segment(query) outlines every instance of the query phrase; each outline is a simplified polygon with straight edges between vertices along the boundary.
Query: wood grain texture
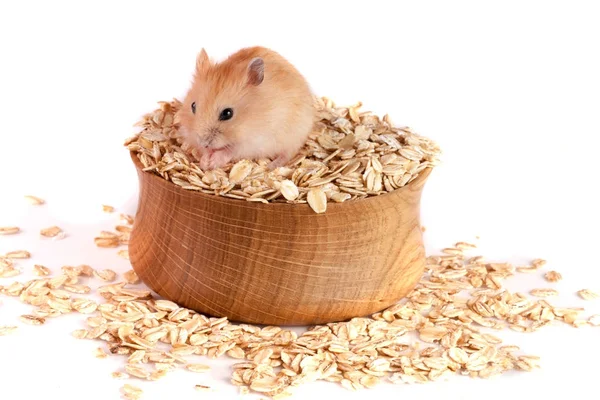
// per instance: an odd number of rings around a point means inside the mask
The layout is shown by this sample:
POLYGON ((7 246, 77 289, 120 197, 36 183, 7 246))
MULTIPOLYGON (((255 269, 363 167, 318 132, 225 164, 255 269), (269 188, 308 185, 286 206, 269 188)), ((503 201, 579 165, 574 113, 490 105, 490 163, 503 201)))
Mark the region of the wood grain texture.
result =
POLYGON ((138 208, 128 250, 132 266, 143 282, 160 295, 181 305, 208 315, 228 318, 233 321, 271 325, 298 325, 334 322, 367 315, 382 310, 404 297, 416 284, 424 271, 425 255, 420 224, 420 202, 423 185, 431 171, 427 169, 410 184, 392 193, 366 199, 341 203, 329 203, 325 214, 316 214, 306 205, 253 203, 185 190, 150 172, 143 172, 141 164, 135 155, 131 155, 138 173, 140 188, 138 208))

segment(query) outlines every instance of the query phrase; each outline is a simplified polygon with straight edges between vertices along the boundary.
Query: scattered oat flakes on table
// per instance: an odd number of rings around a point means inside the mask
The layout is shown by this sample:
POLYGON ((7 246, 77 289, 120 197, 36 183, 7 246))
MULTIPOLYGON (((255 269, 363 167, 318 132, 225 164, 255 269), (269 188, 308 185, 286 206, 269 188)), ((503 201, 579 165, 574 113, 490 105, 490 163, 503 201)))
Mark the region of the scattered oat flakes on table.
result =
POLYGON ((87 337, 87 335, 88 331, 84 329, 79 329, 72 332, 72 336, 78 339, 83 339, 87 337))
POLYGON ((10 268, 13 266, 13 262, 11 258, 3 256, 0 256, 0 268, 10 268))
POLYGON ((11 251, 5 254, 5 257, 11 259, 27 259, 31 258, 31 253, 25 250, 17 250, 15 251, 11 251))
POLYGON ((126 384, 121 387, 121 391, 126 399, 135 400, 140 399, 143 393, 143 391, 139 387, 131 385, 132 384, 126 384))
POLYGON ((15 268, 12 266, 4 267, 0 266, 0 278, 9 278, 17 276, 21 274, 22 272, 19 268, 15 268))
POLYGON ((140 280, 138 276, 133 269, 128 271, 123 274, 125 281, 130 284, 136 284, 140 282, 140 280))
POLYGON ((202 364, 186 364, 186 369, 190 371, 195 372, 201 373, 209 371, 211 369, 210 366, 202 364))
POLYGON ((103 270, 95 270, 93 271, 93 275, 99 279, 106 282, 112 282, 116 279, 117 275, 116 272, 110 269, 105 269, 103 270))
POLYGON ((600 293, 593 291, 589 289, 582 289, 577 292, 580 297, 585 300, 594 300, 600 298, 600 293))
POLYGON ((539 289, 534 289, 530 291, 531 295, 538 297, 545 297, 556 296, 560 293, 557 290, 549 288, 543 288, 539 289))
POLYGON ((545 279, 549 281, 550 282, 557 282, 561 280, 562 280, 562 276, 559 272, 555 271, 549 271, 544 275, 545 279))
POLYGON ((33 271, 36 276, 47 276, 51 274, 51 270, 43 265, 35 264, 33 268, 33 271))
POLYGON ((121 220, 123 224, 132 225, 134 224, 134 217, 130 215, 121 213, 119 216, 120 222, 121 220))
POLYGON ((96 358, 103 359, 108 357, 108 355, 103 349, 99 347, 100 348, 95 349, 94 353, 96 358))
POLYGON ((8 226, 4 227, 0 227, 0 235, 12 235, 16 234, 20 232, 20 228, 16 226, 8 226))
POLYGON ((45 228, 40 231, 40 235, 45 237, 54 238, 61 238, 65 236, 64 232, 60 227, 56 226, 50 226, 52 227, 45 228))
POLYGON ((17 330, 17 326, 0 326, 0 336, 4 336, 12 333, 16 331, 17 330))
POLYGON ((45 323, 45 318, 41 317, 37 317, 33 315, 22 315, 21 317, 20 315, 20 320, 25 323, 32 325, 41 325, 45 323))
MULTIPOLYGON (((232 323, 225 318, 209 317, 185 308, 171 301, 155 298, 149 290, 128 287, 141 281, 133 270, 126 271, 121 282, 113 270, 95 270, 86 265, 61 267, 59 276, 50 277, 47 267, 36 265, 34 270, 41 278, 0 286, 0 294, 15 297, 34 307, 31 313, 20 317, 23 322, 36 325, 74 311, 84 314, 88 328, 72 332, 74 338, 103 341, 109 350, 97 349, 95 354, 101 357, 126 356, 125 372, 113 372, 113 378, 133 378, 154 381, 179 368, 197 372, 208 372, 210 365, 189 363, 186 357, 200 355, 212 359, 225 356, 239 360, 232 370, 231 383, 240 387, 240 393, 255 391, 276 398, 285 398, 295 386, 316 380, 326 380, 352 390, 371 388, 386 380, 397 383, 434 381, 453 374, 487 378, 513 370, 530 371, 540 367, 538 357, 520 354, 519 347, 504 344, 502 340, 482 328, 511 329, 521 332, 533 332, 557 320, 579 328, 600 325, 600 316, 583 317, 581 308, 554 307, 545 299, 532 299, 503 288, 503 280, 514 275, 515 267, 507 263, 489 262, 482 256, 468 257, 467 252, 476 247, 463 241, 442 250, 441 255, 427 257, 427 268, 421 280, 403 301, 368 317, 359 317, 343 322, 313 326, 299 334, 283 327, 271 326, 264 327, 232 323), (99 304, 83 295, 93 292, 83 279, 94 275, 105 282, 94 292, 103 298, 99 304), (409 333, 416 333, 427 345, 408 339, 409 333)), ((319 189, 329 200, 329 194, 318 186, 296 186, 297 196, 291 184, 282 189, 282 181, 272 194, 286 192, 282 198, 302 197, 307 203, 319 189)), ((102 238, 116 239, 117 247, 127 241, 134 217, 121 215, 122 224, 116 228, 117 233, 101 233, 102 238)), ((12 268, 12 258, 30 258, 30 253, 17 251, 8 257, 0 257, 0 268, 12 268)), ((142 390, 130 384, 120 388, 127 398, 140 398, 142 390)), ((254 173, 242 165, 228 175, 242 181, 254 173)), ((380 157, 367 160, 377 174, 385 169, 387 165, 380 157)), ((555 289, 533 289, 530 293, 540 297, 558 295, 555 289)), ((538 258, 528 268, 538 271, 546 262, 538 258)), ((0 327, 0 336, 14 331, 15 327, 0 327)), ((373 186, 375 180, 369 172, 367 185, 373 186)), ((326 147, 334 147, 325 139, 321 139, 326 147)), ((414 156, 409 150, 404 149, 403 155, 414 156)), ((210 389, 204 385, 196 385, 196 389, 210 389)), ((353 110, 354 119, 361 117, 353 110)))
POLYGON ((45 200, 42 199, 38 197, 30 195, 26 195, 25 198, 30 204, 35 205, 41 205, 45 204, 45 200))
POLYGON ((95 244, 99 247, 109 248, 110 247, 118 247, 120 244, 119 240, 118 235, 114 234, 108 234, 104 231, 101 235, 95 238, 94 239, 95 244))

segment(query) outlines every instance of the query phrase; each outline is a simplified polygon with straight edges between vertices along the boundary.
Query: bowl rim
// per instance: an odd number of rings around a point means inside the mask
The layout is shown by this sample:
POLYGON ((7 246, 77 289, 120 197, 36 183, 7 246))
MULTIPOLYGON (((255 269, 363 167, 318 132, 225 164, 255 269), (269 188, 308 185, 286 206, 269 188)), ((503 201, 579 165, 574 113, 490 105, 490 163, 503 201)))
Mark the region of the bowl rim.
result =
POLYGON ((363 204, 366 202, 374 202, 378 200, 399 196, 418 185, 420 191, 434 168, 430 166, 419 172, 417 178, 402 187, 390 192, 375 196, 369 196, 365 198, 340 203, 332 202, 328 202, 326 212, 321 214, 314 213, 307 203, 287 203, 283 202, 275 203, 250 202, 217 195, 209 194, 198 191, 185 189, 151 171, 143 171, 144 166, 139 159, 136 152, 129 150, 130 156, 135 167, 138 173, 147 173, 147 175, 153 182, 179 194, 186 194, 191 196, 195 196, 204 200, 234 206, 241 206, 274 211, 297 211, 304 210, 308 211, 315 216, 324 216, 333 212, 338 211, 347 212, 350 205, 363 204))

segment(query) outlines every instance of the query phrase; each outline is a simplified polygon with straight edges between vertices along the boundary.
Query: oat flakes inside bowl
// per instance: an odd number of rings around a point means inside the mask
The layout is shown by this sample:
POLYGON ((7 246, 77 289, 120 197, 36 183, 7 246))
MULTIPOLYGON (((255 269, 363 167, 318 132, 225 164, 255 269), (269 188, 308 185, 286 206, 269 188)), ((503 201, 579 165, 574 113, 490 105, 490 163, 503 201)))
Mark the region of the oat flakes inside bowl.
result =
POLYGON ((381 118, 370 112, 360 111, 361 102, 349 107, 338 107, 328 98, 314 98, 319 117, 313 132, 301 152, 285 166, 270 171, 266 168, 270 160, 242 160, 211 171, 202 171, 196 163, 199 158, 196 152, 182 144, 178 137, 178 128, 174 121, 174 114, 182 104, 177 100, 159 103, 160 107, 142 118, 137 124, 143 130, 125 142, 129 150, 135 153, 147 171, 151 171, 185 189, 242 200, 265 203, 284 202, 294 204, 307 202, 316 213, 325 212, 329 202, 344 202, 388 193, 406 185, 417 177, 422 170, 438 165, 440 149, 434 141, 412 132, 409 128, 393 126, 388 115, 381 118))

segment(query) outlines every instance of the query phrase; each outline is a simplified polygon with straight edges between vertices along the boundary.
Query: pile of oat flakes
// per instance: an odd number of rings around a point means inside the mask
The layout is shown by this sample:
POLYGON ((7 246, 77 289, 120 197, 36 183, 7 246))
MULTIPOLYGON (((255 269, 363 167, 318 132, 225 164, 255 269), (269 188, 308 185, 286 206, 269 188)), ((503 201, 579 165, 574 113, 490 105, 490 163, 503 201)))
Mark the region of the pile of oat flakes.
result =
POLYGON ((318 121, 304 148, 286 166, 270 171, 267 167, 270 160, 242 160, 214 170, 202 171, 196 163, 199 159, 198 153, 181 142, 174 116, 182 104, 177 100, 159 103, 160 107, 143 117, 136 125, 141 126, 141 131, 126 141, 125 145, 138 156, 144 168, 185 189, 210 194, 254 202, 284 202, 293 204, 306 203, 317 213, 324 213, 329 202, 341 202, 375 196, 393 191, 410 183, 425 169, 435 167, 439 162, 440 148, 434 141, 413 132, 407 127, 395 127, 387 114, 382 118, 370 112, 361 112, 362 102, 349 107, 340 107, 328 98, 314 98, 318 121))
MULTIPOLYGON (((538 356, 522 354, 518 346, 507 344, 491 332, 507 329, 525 333, 532 332, 554 323, 566 323, 578 328, 600 325, 600 315, 583 317, 584 308, 566 308, 553 306, 546 298, 557 293, 553 288, 532 289, 529 295, 511 292, 503 287, 506 280, 521 273, 543 273, 546 261, 537 258, 528 265, 518 266, 490 261, 474 253, 475 245, 460 242, 436 255, 428 257, 425 274, 411 293, 397 304, 369 317, 310 327, 299 336, 293 331, 276 326, 260 327, 229 322, 226 318, 209 317, 153 296, 141 283, 133 269, 119 276, 111 269, 96 270, 87 265, 65 266, 58 271, 52 271, 41 264, 35 264, 34 272, 39 278, 23 282, 17 280, 0 286, 0 295, 10 296, 32 306, 31 313, 21 316, 22 323, 42 325, 49 319, 75 313, 84 317, 88 328, 73 331, 74 338, 99 341, 96 357, 123 357, 123 368, 113 372, 113 378, 131 380, 120 388, 126 399, 140 399, 144 393, 135 384, 135 380, 155 381, 180 368, 199 373, 210 371, 210 359, 229 357, 240 360, 232 368, 231 382, 244 393, 255 392, 274 398, 282 398, 293 393, 294 387, 316 380, 326 380, 353 391, 370 388, 382 382, 406 383, 434 381, 455 375, 486 378, 513 370, 529 371, 539 367, 538 356), (93 298, 92 279, 101 283, 96 292, 103 300, 97 303, 93 298), (190 363, 187 356, 206 356, 206 364, 190 363)), ((114 231, 101 231, 94 240, 97 246, 117 250, 122 257, 129 258, 126 248, 134 219, 128 215, 120 214, 114 231)), ((18 261, 33 258, 27 250, 16 250, 0 256, 0 278, 15 278, 22 272, 18 261)), ((41 229, 40 235, 61 239, 65 234, 58 226, 41 229)), ((547 271, 544 275, 549 285, 564 278, 558 271, 547 271)), ((0 228, 1 235, 23 234, 17 226, 0 228)), ((598 298, 598 293, 583 288, 578 295, 587 300, 598 298)), ((0 336, 18 332, 17 326, 0 326, 0 336)), ((116 212, 111 206, 103 206, 104 212, 116 212)), ((210 390, 209 386, 195 385, 197 390, 210 390)), ((43 206, 44 200, 35 198, 34 204, 43 206)))

